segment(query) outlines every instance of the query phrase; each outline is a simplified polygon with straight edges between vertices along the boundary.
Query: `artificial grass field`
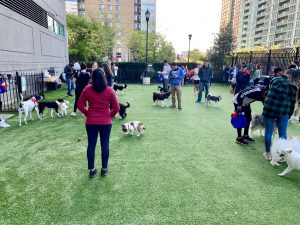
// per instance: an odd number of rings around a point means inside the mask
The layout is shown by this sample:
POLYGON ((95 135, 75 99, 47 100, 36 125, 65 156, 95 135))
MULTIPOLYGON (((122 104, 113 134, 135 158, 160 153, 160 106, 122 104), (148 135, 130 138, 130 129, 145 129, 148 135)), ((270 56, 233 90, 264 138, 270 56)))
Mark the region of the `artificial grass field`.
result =
MULTIPOLYGON (((7 122, 13 126, 9 129, 0 129, 0 224, 28 224, 32 225, 65 224, 75 225, 86 224, 121 224, 134 225, 183 224, 300 224, 300 172, 294 171, 283 178, 276 175, 285 169, 286 165, 274 169, 262 156, 264 149, 263 140, 258 134, 256 138, 257 143, 249 146, 242 146, 235 144, 236 132, 229 123, 233 107, 232 97, 227 87, 212 85, 211 94, 221 94, 223 98, 221 108, 206 107, 202 104, 194 104, 193 91, 191 86, 183 88, 183 111, 152 106, 152 92, 156 90, 156 86, 129 85, 124 95, 117 94, 121 103, 130 102, 132 107, 127 110, 128 116, 124 121, 115 118, 111 135, 109 175, 102 179, 99 174, 93 179, 88 178, 86 151, 87 142, 83 116, 60 118, 50 118, 50 112, 46 111, 47 117, 40 122, 34 113, 34 120, 19 128, 17 124, 17 116, 7 122), (142 120, 146 127, 145 135, 141 137, 122 135, 120 125, 131 120, 142 120), (83 141, 77 142, 78 136, 83 141)), ((46 93, 46 101, 65 96, 66 90, 46 93)), ((299 125, 290 125, 289 135, 299 135, 299 125)), ((253 113, 261 113, 262 107, 261 103, 254 103, 253 113)), ((98 147, 96 154, 96 167, 101 169, 100 152, 98 147)))

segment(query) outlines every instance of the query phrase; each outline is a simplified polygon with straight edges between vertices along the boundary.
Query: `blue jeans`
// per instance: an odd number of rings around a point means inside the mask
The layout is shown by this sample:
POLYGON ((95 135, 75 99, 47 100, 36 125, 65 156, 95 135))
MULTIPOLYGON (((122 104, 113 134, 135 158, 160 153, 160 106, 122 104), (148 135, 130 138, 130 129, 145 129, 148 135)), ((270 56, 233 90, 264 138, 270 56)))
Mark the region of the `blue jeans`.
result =
POLYGON ((107 168, 109 156, 109 143, 111 130, 112 126, 111 124, 107 125, 90 125, 86 124, 86 128, 88 139, 87 157, 88 161, 88 169, 90 170, 96 168, 94 167, 95 155, 95 150, 99 132, 100 134, 101 154, 102 164, 102 168, 105 169, 107 168))
POLYGON ((204 82, 200 81, 199 90, 197 102, 201 102, 202 98, 202 93, 204 90, 205 88, 205 98, 206 100, 207 96, 209 93, 210 82, 204 82))
POLYGON ((74 88, 73 84, 72 77, 66 77, 66 81, 68 92, 67 93, 68 95, 72 95, 72 89, 74 88))
MULTIPOLYGON (((266 128, 265 131, 265 144, 266 152, 270 152, 272 141, 272 137, 274 129, 275 122, 276 122, 274 118, 265 117, 266 128)), ((283 116, 278 119, 278 126, 279 138, 287 139, 287 129, 289 116, 287 115, 283 116)))

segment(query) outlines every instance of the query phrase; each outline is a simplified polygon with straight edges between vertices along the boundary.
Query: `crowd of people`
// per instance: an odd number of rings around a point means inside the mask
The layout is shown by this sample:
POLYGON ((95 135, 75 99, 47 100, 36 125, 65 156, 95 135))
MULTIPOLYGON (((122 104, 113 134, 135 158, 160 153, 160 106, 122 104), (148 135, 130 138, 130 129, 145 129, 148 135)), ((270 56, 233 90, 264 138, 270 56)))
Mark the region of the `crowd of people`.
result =
POLYGON ((274 125, 277 124, 278 130, 279 138, 288 139, 287 131, 288 123, 291 118, 297 118, 299 122, 300 98, 299 90, 300 86, 299 80, 300 78, 300 70, 298 61, 294 61, 285 72, 281 67, 274 68, 272 76, 262 78, 261 70, 261 66, 257 65, 254 73, 252 77, 250 72, 246 63, 239 64, 240 69, 231 80, 230 88, 234 96, 233 102, 235 110, 240 113, 244 113, 248 125, 244 128, 244 132, 242 136, 242 129, 237 129, 237 134, 236 143, 246 145, 256 140, 249 136, 249 126, 252 119, 251 110, 251 104, 256 101, 262 102, 263 104, 262 116, 264 116, 265 122, 265 135, 264 139, 265 143, 265 150, 263 157, 267 160, 271 160, 271 153, 270 153, 274 129, 274 125), (297 106, 295 111, 295 105, 298 100, 297 106))

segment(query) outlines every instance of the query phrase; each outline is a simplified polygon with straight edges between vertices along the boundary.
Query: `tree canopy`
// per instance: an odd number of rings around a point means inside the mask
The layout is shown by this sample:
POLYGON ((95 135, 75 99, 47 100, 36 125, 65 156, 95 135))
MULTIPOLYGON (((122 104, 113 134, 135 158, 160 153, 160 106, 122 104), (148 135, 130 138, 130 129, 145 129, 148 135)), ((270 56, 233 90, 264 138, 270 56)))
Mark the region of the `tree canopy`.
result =
POLYGON ((229 63, 231 53, 233 50, 234 36, 233 38, 232 30, 230 25, 229 25, 223 29, 220 29, 220 31, 217 35, 214 41, 214 45, 212 47, 208 52, 208 54, 209 60, 212 66, 216 77, 221 76, 221 72, 223 68, 223 66, 229 63))
POLYGON ((98 60, 102 57, 112 55, 112 49, 115 43, 115 34, 114 30, 107 25, 101 23, 95 19, 90 20, 84 17, 79 17, 72 15, 67 15, 67 24, 69 43, 69 57, 72 59, 76 59, 87 62, 90 61, 98 60))
MULTIPOLYGON (((175 61, 176 55, 175 50, 171 42, 168 42, 163 35, 159 34, 160 33, 149 32, 148 47, 148 59, 149 63, 152 63, 165 60, 171 61, 175 61)), ((146 32, 144 31, 133 31, 128 37, 128 41, 127 39, 129 50, 130 50, 133 61, 145 61, 146 59, 146 32)))

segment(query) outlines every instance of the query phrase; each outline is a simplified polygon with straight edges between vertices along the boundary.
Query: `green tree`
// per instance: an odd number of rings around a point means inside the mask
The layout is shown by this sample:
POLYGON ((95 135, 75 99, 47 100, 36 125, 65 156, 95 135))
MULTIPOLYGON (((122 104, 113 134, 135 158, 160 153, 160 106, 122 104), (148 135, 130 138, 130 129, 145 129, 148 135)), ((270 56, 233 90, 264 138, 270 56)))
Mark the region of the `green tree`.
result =
POLYGON ((115 34, 114 30, 104 23, 104 25, 95 19, 91 20, 83 17, 79 17, 72 15, 67 15, 67 25, 69 40, 69 55, 71 59, 75 58, 81 61, 87 62, 91 61, 98 60, 102 57, 112 55, 112 49, 115 43, 115 34))
MULTIPOLYGON (((176 55, 175 50, 172 44, 172 43, 167 41, 164 36, 158 33, 151 32, 149 33, 148 46, 148 59, 149 63, 153 63, 153 62, 166 60, 171 61, 175 60, 176 55)), ((144 31, 133 31, 129 36, 128 42, 128 46, 132 56, 132 60, 135 61, 145 61, 146 59, 146 32, 144 31)))
MULTIPOLYGON (((202 52, 198 49, 193 49, 190 53, 190 60, 188 61, 193 62, 197 62, 195 63, 200 64, 204 62, 204 60, 208 59, 207 58, 207 53, 203 52, 202 52)), ((187 59, 186 60, 187 62, 187 59)))
POLYGON ((233 47, 234 39, 232 34, 232 30, 230 26, 228 26, 223 29, 220 30, 220 31, 215 38, 213 47, 208 51, 208 57, 213 69, 214 73, 214 77, 221 81, 222 78, 222 72, 223 66, 229 63, 231 57, 230 56, 233 49, 233 47))

